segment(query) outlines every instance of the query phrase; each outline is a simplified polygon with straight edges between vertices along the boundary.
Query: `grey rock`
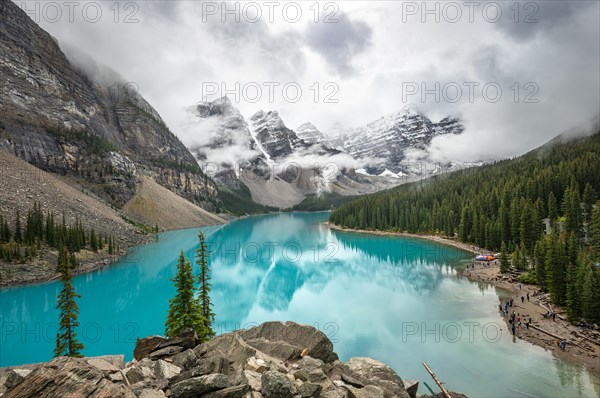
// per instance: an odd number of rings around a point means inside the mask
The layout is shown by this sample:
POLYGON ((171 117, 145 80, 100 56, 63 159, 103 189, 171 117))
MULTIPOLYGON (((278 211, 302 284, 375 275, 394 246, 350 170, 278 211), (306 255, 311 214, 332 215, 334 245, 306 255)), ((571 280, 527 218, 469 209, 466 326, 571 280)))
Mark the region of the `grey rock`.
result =
POLYGON ((204 358, 198 361, 196 366, 188 370, 181 373, 172 380, 173 384, 187 379, 211 374, 220 373, 225 375, 229 374, 229 361, 221 355, 215 355, 215 356, 204 358))
POLYGON ((264 397, 269 398, 288 398, 293 396, 296 392, 296 388, 287 376, 279 372, 273 371, 268 371, 263 373, 261 378, 262 386, 261 392, 264 397))
POLYGON ((419 385, 419 381, 415 380, 403 380, 405 388, 410 397, 411 398, 417 398, 417 393, 419 385))
POLYGON ((325 334, 313 327, 292 322, 268 322, 245 331, 239 332, 240 337, 249 345, 271 356, 285 361, 291 359, 294 354, 298 357, 304 349, 308 349, 308 355, 314 358, 320 359, 326 362, 331 359, 333 352, 333 345, 325 334))
POLYGON ((170 346, 178 346, 184 349, 191 349, 197 346, 198 341, 198 337, 195 331, 188 329, 183 331, 176 336, 160 343, 156 348, 159 349, 170 346))
POLYGON ((181 381, 175 384, 171 388, 171 393, 173 398, 191 398, 217 390, 223 389, 228 387, 228 380, 226 376, 221 374, 212 374, 210 375, 200 376, 181 381))
POLYGON ((159 360, 155 362, 154 372, 157 378, 165 379, 169 380, 180 374, 182 369, 178 366, 166 362, 162 360, 159 360))
POLYGON ((135 398, 134 394, 124 386, 105 379, 102 371, 88 364, 86 360, 82 358, 59 357, 38 367, 34 371, 27 375, 23 381, 5 393, 2 398, 28 398, 51 397, 85 397, 92 396, 96 398, 135 398))
POLYGON ((99 369, 105 373, 112 373, 119 372, 120 368, 114 365, 103 358, 99 358, 97 357, 95 358, 88 358, 87 361, 88 364, 95 367, 99 369))
POLYGON ((375 384, 383 388, 389 393, 391 393, 403 398, 409 398, 409 396, 405 389, 403 381, 397 373, 388 366, 381 362, 370 358, 359 357, 355 357, 346 362, 346 366, 352 371, 359 375, 364 379, 369 380, 371 384, 375 384))
POLYGON ((372 385, 368 385, 363 388, 350 387, 348 388, 349 394, 348 394, 350 398, 385 398, 386 396, 384 389, 380 387, 372 385))
POLYGON ((199 358, 206 356, 209 352, 213 355, 220 355, 228 359, 232 366, 236 368, 242 368, 248 359, 256 355, 257 349, 251 346, 244 340, 239 331, 218 336, 210 341, 195 348, 194 351, 199 358))
POLYGON ((259 393, 262 389, 262 385, 261 374, 257 372, 249 370, 244 370, 243 372, 248 384, 253 391, 258 391, 259 393))
POLYGON ((155 335, 151 336, 138 340, 136 344, 134 351, 134 358, 138 361, 146 357, 159 346, 159 345, 166 340, 160 336, 155 335))
POLYGON ((166 396, 164 392, 160 390, 152 389, 143 389, 138 396, 138 398, 166 398, 166 396))
POLYGON ((364 384, 360 381, 353 377, 347 374, 342 373, 341 376, 341 380, 347 384, 355 387, 362 388, 364 387, 364 384))
POLYGON ((167 347, 159 349, 150 353, 149 358, 153 360, 154 360, 167 357, 172 356, 182 351, 184 347, 176 346, 167 346, 167 347))
POLYGON ((322 386, 318 384, 314 383, 303 383, 302 385, 298 387, 297 391, 299 395, 303 398, 314 397, 319 397, 321 393, 322 389, 322 386))
POLYGON ((25 377, 31 373, 31 370, 27 369, 12 369, 8 372, 6 380, 4 384, 8 390, 19 384, 25 379, 25 377))
POLYGON ((317 368, 323 368, 325 364, 322 360, 313 358, 310 356, 306 356, 301 359, 301 360, 297 362, 298 367, 303 368, 301 369, 306 369, 309 371, 313 370, 317 368))
POLYGON ((262 373, 268 369, 269 368, 269 364, 265 361, 263 359, 254 357, 250 357, 246 362, 245 366, 244 364, 244 369, 250 370, 255 372, 262 373))
POLYGON ((152 380, 156 378, 153 368, 139 363, 134 366, 126 369, 125 371, 125 375, 127 379, 130 384, 134 384, 148 380, 152 380))
POLYGON ((219 390, 203 395, 203 398, 241 398, 245 396, 250 391, 250 387, 246 384, 230 387, 220 390, 219 390))
POLYGON ((320 382, 326 380, 327 378, 322 369, 317 368, 310 371, 307 376, 307 381, 312 382, 320 382))
POLYGON ((177 354, 172 357, 172 363, 177 366, 183 369, 189 369, 194 366, 197 360, 196 354, 193 349, 188 349, 184 351, 177 354))

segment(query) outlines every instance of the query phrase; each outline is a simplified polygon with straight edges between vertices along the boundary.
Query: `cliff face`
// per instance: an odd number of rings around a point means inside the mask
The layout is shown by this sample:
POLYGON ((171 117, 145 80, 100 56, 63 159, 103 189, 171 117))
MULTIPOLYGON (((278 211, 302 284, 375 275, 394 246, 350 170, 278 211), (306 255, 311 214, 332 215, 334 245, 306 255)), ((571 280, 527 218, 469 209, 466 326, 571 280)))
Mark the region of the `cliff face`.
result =
POLYGON ((117 206, 122 206, 136 193, 138 174, 147 175, 170 190, 211 210, 217 202, 217 192, 215 184, 201 172, 193 156, 167 127, 158 114, 141 96, 132 85, 127 84, 114 72, 112 81, 96 81, 69 61, 53 38, 38 26, 11 0, 0 0, 0 73, 2 80, 0 91, 0 146, 42 169, 71 176, 83 181, 87 187, 117 206))

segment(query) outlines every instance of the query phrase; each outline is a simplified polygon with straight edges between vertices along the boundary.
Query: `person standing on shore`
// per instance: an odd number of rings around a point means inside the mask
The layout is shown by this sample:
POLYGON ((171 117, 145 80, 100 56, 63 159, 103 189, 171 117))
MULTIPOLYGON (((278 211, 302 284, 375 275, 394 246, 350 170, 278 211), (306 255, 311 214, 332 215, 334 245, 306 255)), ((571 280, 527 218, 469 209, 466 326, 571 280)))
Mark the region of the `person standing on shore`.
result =
POLYGON ((521 300, 523 304, 525 300, 524 296, 521 296, 521 300))
POLYGON ((527 300, 529 303, 530 300, 530 296, 528 291, 527 293, 527 300))
POLYGON ((560 343, 560 347, 564 352, 566 349, 566 339, 562 339, 562 341, 560 343))

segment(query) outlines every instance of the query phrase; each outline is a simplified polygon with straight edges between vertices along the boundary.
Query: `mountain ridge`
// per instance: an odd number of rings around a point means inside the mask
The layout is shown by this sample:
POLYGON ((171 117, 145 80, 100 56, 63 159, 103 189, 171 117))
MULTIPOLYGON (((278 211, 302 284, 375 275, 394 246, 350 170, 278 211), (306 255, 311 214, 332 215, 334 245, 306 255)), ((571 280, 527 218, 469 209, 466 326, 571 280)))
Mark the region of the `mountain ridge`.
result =
POLYGON ((83 181, 88 189, 119 208, 135 195, 138 184, 137 175, 146 175, 175 193, 210 210, 217 210, 219 201, 216 186, 201 170, 190 152, 168 128, 156 110, 132 87, 118 80, 112 86, 96 82, 69 61, 57 42, 12 1, 2 0, 0 4, 0 71, 5 78, 0 93, 0 146, 41 169, 65 175, 76 181, 83 181))

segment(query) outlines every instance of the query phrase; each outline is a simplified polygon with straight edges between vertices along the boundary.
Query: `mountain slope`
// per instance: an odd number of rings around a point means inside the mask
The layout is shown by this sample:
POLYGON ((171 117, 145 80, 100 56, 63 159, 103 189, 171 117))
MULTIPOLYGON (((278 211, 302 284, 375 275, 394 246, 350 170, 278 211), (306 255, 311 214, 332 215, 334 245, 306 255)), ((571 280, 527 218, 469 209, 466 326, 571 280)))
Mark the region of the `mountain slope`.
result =
POLYGON ((219 224, 225 223, 225 220, 199 207, 170 191, 157 183, 152 179, 148 177, 142 177, 140 187, 137 193, 124 205, 123 210, 136 219, 150 226, 158 225, 164 229, 177 229, 219 224))
POLYGON ((216 185, 202 173, 191 153, 169 130, 158 114, 131 85, 126 84, 116 77, 114 82, 96 81, 69 61, 53 38, 38 26, 11 0, 0 0, 0 74, 4 77, 0 91, 0 146, 42 169, 85 180, 91 190, 117 206, 122 206, 135 194, 138 174, 146 175, 175 193, 211 209, 218 200, 216 185))
MULTIPOLYGON (((0 214, 14 226, 16 210, 18 210, 23 218, 20 222, 24 225, 24 217, 33 206, 35 202, 39 202, 44 213, 49 212, 55 215, 57 222, 64 212, 67 225, 73 225, 77 217, 88 228, 93 228, 97 234, 104 236, 114 236, 123 254, 127 248, 143 243, 151 239, 148 235, 141 234, 138 229, 123 219, 123 213, 86 194, 64 182, 51 173, 45 172, 33 166, 0 148, 0 214)), ((9 284, 13 281, 28 282, 48 279, 54 275, 55 271, 57 253, 49 252, 44 257, 45 261, 33 261, 25 265, 0 263, 0 276, 3 284, 9 284)), ((101 262, 108 260, 106 255, 88 253, 76 271, 82 272, 96 266, 101 262)))

